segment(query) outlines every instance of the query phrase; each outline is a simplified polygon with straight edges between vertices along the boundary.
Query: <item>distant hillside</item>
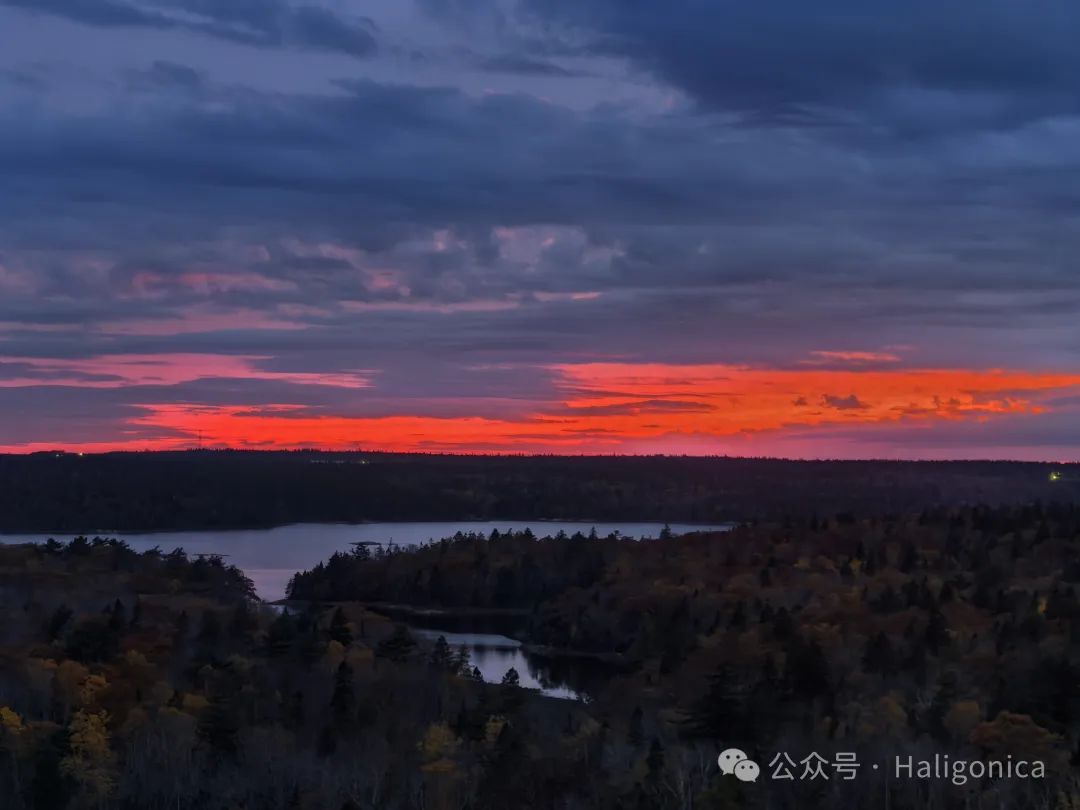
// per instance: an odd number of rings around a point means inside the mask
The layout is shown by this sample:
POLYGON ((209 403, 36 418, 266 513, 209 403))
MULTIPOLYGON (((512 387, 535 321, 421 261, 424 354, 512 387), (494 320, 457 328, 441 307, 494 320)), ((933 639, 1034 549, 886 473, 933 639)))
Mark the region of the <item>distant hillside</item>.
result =
POLYGON ((659 457, 460 456, 301 452, 194 451, 83 456, 55 453, 0 457, 0 531, 133 530, 257 527, 297 522, 337 522, 537 518, 706 522, 856 511, 863 515, 907 511, 933 505, 1026 503, 1037 500, 1076 501, 1080 495, 1080 474, 1075 467, 1005 462, 808 462, 762 459, 659 457))

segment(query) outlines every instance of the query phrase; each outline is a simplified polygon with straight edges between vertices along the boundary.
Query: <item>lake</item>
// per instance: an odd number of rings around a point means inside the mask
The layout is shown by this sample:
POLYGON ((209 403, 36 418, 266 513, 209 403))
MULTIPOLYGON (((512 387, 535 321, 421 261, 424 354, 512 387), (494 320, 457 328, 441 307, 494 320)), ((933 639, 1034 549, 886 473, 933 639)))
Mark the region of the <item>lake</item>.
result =
MULTIPOLYGON (((602 536, 615 532, 632 538, 655 538, 664 527, 658 523, 609 523, 542 521, 489 521, 483 522, 444 522, 373 523, 361 524, 298 524, 266 529, 249 530, 164 532, 143 534, 128 534, 93 531, 83 532, 88 536, 120 537, 138 551, 158 547, 165 551, 182 548, 190 554, 217 554, 243 570, 252 580, 260 597, 269 602, 284 598, 288 581, 298 571, 309 569, 338 551, 349 551, 354 542, 389 542, 401 546, 411 546, 452 536, 458 532, 522 531, 528 528, 538 536, 580 532, 587 534, 593 529, 602 536)), ((76 534, 37 534, 0 535, 0 543, 43 542, 51 537, 67 542, 76 534)), ((670 524, 673 533, 680 534, 696 531, 723 530, 730 527, 670 524)))
POLYGON ((545 695, 565 699, 578 699, 587 695, 588 691, 583 678, 579 672, 582 667, 570 667, 567 663, 539 657, 526 651, 520 642, 507 636, 487 633, 457 633, 412 626, 411 630, 414 636, 432 643, 440 636, 444 636, 453 651, 464 645, 469 652, 471 664, 479 669, 484 682, 499 683, 512 667, 518 673, 520 686, 539 690, 545 695))

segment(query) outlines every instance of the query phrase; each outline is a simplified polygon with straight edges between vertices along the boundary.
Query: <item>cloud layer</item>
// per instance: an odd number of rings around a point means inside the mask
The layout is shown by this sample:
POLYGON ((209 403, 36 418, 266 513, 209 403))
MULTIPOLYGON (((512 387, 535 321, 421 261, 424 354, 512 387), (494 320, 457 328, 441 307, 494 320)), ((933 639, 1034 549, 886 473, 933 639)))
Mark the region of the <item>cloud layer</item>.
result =
POLYGON ((0 66, 0 449, 190 446, 198 441, 219 444, 497 450, 1080 458, 1075 381, 1080 368, 1080 202, 1079 19, 1062 1, 917 3, 901 13, 887 3, 672 3, 422 0, 415 3, 212 3, 199 0, 0 0, 0 28, 13 34, 0 66))

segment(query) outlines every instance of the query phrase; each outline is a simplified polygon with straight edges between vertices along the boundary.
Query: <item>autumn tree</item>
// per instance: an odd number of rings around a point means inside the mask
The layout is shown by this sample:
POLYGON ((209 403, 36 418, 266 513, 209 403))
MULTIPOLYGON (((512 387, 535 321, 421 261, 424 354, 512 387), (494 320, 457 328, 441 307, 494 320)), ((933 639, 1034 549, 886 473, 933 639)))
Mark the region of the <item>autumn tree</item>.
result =
POLYGON ((109 717, 105 711, 94 713, 80 710, 73 716, 70 727, 69 747, 70 753, 62 759, 60 766, 63 773, 79 785, 82 803, 87 807, 102 807, 115 788, 115 755, 111 749, 108 727, 109 717))

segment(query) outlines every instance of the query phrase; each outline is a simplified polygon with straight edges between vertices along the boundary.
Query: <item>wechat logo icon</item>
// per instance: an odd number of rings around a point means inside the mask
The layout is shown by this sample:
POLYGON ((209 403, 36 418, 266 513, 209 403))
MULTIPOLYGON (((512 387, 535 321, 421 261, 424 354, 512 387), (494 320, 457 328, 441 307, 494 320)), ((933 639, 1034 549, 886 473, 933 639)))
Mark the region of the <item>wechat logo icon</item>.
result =
POLYGON ((750 760, 744 751, 732 748, 724 751, 718 756, 718 765, 723 775, 733 775, 742 782, 755 782, 760 774, 760 768, 756 763, 750 760))

